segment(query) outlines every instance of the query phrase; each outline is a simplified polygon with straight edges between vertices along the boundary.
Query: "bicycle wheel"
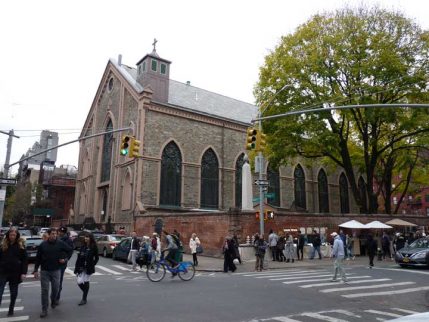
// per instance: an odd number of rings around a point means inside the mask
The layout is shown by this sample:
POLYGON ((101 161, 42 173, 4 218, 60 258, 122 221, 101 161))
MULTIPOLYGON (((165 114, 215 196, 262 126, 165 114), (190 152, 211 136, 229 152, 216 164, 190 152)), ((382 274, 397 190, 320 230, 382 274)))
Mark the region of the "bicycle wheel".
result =
POLYGON ((164 277, 166 273, 166 270, 164 265, 157 263, 153 263, 155 264, 149 264, 147 267, 146 276, 147 274, 148 279, 153 282, 157 282, 161 281, 164 277))
MULTIPOLYGON (((194 277, 195 273, 195 269, 194 265, 193 265, 189 263, 189 264, 184 267, 183 270, 179 271, 178 274, 179 278, 184 281, 189 281, 194 277)), ((183 265, 183 264, 184 263, 180 264, 183 265)))

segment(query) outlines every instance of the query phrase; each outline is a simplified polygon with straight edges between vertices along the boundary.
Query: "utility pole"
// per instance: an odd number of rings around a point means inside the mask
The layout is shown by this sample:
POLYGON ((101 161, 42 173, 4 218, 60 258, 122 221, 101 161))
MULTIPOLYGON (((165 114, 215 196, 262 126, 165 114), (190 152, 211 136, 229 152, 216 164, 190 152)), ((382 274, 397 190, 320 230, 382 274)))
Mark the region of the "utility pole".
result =
MULTIPOLYGON (((6 158, 4 166, 4 179, 7 179, 9 174, 9 167, 10 157, 12 145, 12 138, 14 137, 19 138, 18 136, 14 135, 14 131, 10 130, 7 134, 7 132, 0 131, 0 132, 9 136, 8 138, 7 147, 6 158)), ((4 208, 6 197, 6 188, 7 186, 2 184, 1 186, 0 193, 0 225, 2 224, 3 220, 4 208)))
MULTIPOLYGON (((261 238, 264 233, 264 201, 265 203, 264 194, 264 186, 261 184, 259 184, 259 189, 260 211, 259 219, 260 223, 260 232, 261 238)), ((259 180, 260 182, 263 180, 264 158, 261 149, 258 153, 259 167, 259 180)), ((262 120, 258 120, 258 127, 259 133, 262 133, 262 120)), ((258 115, 259 119, 261 116, 261 112, 259 112, 258 115)))

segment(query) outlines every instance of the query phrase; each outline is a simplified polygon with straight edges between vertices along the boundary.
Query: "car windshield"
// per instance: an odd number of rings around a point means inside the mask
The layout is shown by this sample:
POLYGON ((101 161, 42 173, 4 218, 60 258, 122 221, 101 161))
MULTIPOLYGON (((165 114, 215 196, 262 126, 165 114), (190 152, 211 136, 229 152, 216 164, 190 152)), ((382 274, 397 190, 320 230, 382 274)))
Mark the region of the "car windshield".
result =
POLYGON ((27 238, 26 241, 26 245, 32 244, 33 245, 40 245, 43 241, 43 239, 39 238, 27 238))
POLYGON ((418 248, 428 248, 429 246, 429 239, 425 238, 422 238, 415 241, 411 244, 410 243, 409 248, 413 249, 418 248))
POLYGON ((30 230, 18 230, 18 232, 19 232, 21 236, 30 236, 32 235, 30 230))

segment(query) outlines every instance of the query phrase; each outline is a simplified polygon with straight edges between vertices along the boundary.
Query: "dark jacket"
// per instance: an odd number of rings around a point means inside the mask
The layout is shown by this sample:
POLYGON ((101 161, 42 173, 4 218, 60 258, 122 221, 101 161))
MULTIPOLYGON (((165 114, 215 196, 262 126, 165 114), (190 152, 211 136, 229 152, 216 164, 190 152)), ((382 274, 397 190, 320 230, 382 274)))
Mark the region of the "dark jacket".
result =
POLYGON ((131 241, 132 245, 132 249, 131 247, 132 250, 137 250, 137 252, 140 248, 140 242, 138 238, 137 237, 133 237, 131 241))
POLYGON ((298 237, 298 245, 297 243, 298 248, 303 248, 305 244, 305 236, 303 234, 299 234, 298 237))
POLYGON ((18 244, 14 243, 15 244, 10 245, 7 250, 3 252, 2 248, 0 246, 0 276, 5 277, 8 282, 13 285, 18 284, 22 282, 21 275, 27 274, 27 254, 25 249, 20 248, 18 244))
POLYGON ((99 258, 97 246, 95 245, 91 247, 86 247, 88 246, 84 245, 79 249, 77 256, 74 272, 75 274, 79 274, 85 271, 89 276, 95 272, 95 266, 98 262, 99 258))
POLYGON ((47 240, 41 243, 38 249, 35 265, 34 272, 38 271, 39 265, 41 268, 41 270, 48 271, 53 271, 57 270, 61 268, 63 264, 60 263, 60 259, 64 259, 66 260, 71 257, 74 250, 62 241, 58 239, 54 241, 47 240))
POLYGON ((312 243, 314 247, 322 246, 321 245, 321 240, 319 234, 314 234, 313 241, 312 243))
POLYGON ((377 251, 377 243, 374 239, 370 237, 367 241, 367 245, 368 255, 371 256, 375 256, 375 255, 377 251))
MULTIPOLYGON (((73 241, 71 239, 66 233, 64 236, 60 237, 61 242, 62 241, 66 244, 72 249, 74 249, 73 241)), ((67 267, 67 261, 70 260, 71 257, 73 253, 72 251, 68 257, 67 256, 67 260, 64 264, 60 265, 64 267, 63 268, 67 267)), ((68 255, 66 254, 64 254, 64 257, 68 255)))

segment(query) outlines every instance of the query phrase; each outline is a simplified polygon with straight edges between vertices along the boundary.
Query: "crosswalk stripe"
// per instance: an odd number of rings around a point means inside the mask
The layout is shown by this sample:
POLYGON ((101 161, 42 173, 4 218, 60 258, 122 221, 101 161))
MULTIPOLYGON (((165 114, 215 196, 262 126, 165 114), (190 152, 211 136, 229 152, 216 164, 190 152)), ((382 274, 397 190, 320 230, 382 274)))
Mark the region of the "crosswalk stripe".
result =
POLYGON ((274 272, 245 272, 235 273, 235 275, 250 276, 266 275, 277 274, 282 274, 294 272, 299 272, 303 270, 297 269, 292 269, 290 270, 282 270, 274 272))
MULTIPOLYGON (((2 303, 10 303, 10 300, 8 299, 4 300, 2 300, 2 303)), ((21 302, 21 299, 16 299, 17 304, 19 302, 21 302)))
POLYGON ((122 273, 118 272, 115 271, 103 266, 99 265, 97 265, 96 268, 99 269, 100 269, 114 275, 122 275, 122 273))
MULTIPOLYGON (((342 283, 343 282, 332 282, 328 281, 328 282, 316 284, 312 284, 300 286, 302 288, 306 288, 323 286, 334 285, 338 285, 342 283)), ((392 280, 387 278, 385 279, 372 279, 353 281, 347 283, 351 284, 356 284, 379 281, 383 281, 392 280)), ((355 277, 351 277, 350 279, 354 278, 355 277)))
POLYGON ((397 314, 383 311, 375 310, 365 310, 365 312, 376 314, 383 315, 391 317, 401 317, 402 315, 397 314))
POLYGON ((420 313, 420 312, 408 310, 406 309, 396 308, 392 308, 390 309, 394 310, 404 313, 411 314, 415 314, 420 313))
POLYGON ((129 268, 119 265, 111 265, 114 267, 124 271, 129 271, 129 268))
POLYGON ((323 315, 322 315, 318 313, 302 313, 301 316, 307 316, 312 318, 321 320, 325 321, 334 322, 349 322, 346 320, 340 319, 323 315))
POLYGON ((281 322, 300 322, 300 321, 286 317, 284 317, 278 316, 280 317, 272 317, 268 319, 264 319, 260 321, 271 321, 273 320, 281 322))
POLYGON ((307 278, 307 281, 311 281, 311 278, 329 277, 332 277, 332 273, 328 273, 330 274, 323 275, 307 276, 305 275, 303 276, 287 277, 279 279, 269 279, 273 281, 278 280, 294 280, 298 279, 307 278))
POLYGON ((310 277, 322 276, 319 274, 323 274, 330 273, 328 274, 332 275, 332 273, 325 271, 320 271, 322 272, 314 273, 304 273, 300 274, 288 275, 277 277, 269 280, 273 280, 273 281, 277 280, 281 280, 290 277, 301 277, 299 278, 307 277, 312 278, 310 277))
POLYGON ((429 286, 424 286, 426 287, 421 287, 411 288, 399 290, 381 292, 367 293, 360 293, 354 294, 342 295, 343 297, 350 298, 367 297, 371 296, 390 295, 401 294, 415 292, 427 290, 429 290, 429 286))
POLYGON ((369 289, 380 288, 396 286, 401 286, 406 285, 415 284, 415 282, 400 282, 398 283, 382 284, 372 285, 360 286, 352 287, 348 287, 334 288, 321 290, 320 292, 324 293, 328 293, 342 291, 358 290, 363 289, 369 289))
POLYGON ((253 276, 251 277, 260 278, 273 278, 283 276, 293 276, 297 275, 314 274, 319 274, 322 272, 327 272, 326 270, 318 271, 311 270, 307 270, 307 271, 294 272, 289 274, 286 274, 284 273, 280 275, 279 274, 273 275, 257 276, 253 276))
MULTIPOLYGON (((327 282, 331 280, 331 278, 321 278, 319 279, 315 279, 307 280, 309 279, 295 281, 291 281, 281 282, 284 284, 294 284, 310 282, 314 282, 325 281, 327 282)), ((348 279, 358 279, 365 278, 369 278, 372 276, 355 276, 353 277, 348 277, 348 279)), ((308 288, 306 287, 308 286, 300 286, 303 288, 308 288)), ((327 284, 331 284, 331 283, 323 283, 323 285, 327 284)), ((391 280, 389 279, 382 279, 385 280, 391 280)), ((307 287, 313 287, 310 284, 310 286, 307 287)), ((339 283, 338 283, 336 284, 341 284, 339 283)))
MULTIPOLYGON (((18 306, 20 307, 14 307, 14 311, 19 311, 23 310, 24 307, 22 306, 18 306)), ((0 308, 0 312, 7 312, 9 309, 10 308, 0 308)))
POLYGON ((0 322, 7 322, 24 321, 29 320, 29 316, 16 316, 14 317, 0 318, 0 322))
POLYGON ((72 276, 75 276, 74 271, 67 267, 65 270, 65 274, 66 273, 72 276))

